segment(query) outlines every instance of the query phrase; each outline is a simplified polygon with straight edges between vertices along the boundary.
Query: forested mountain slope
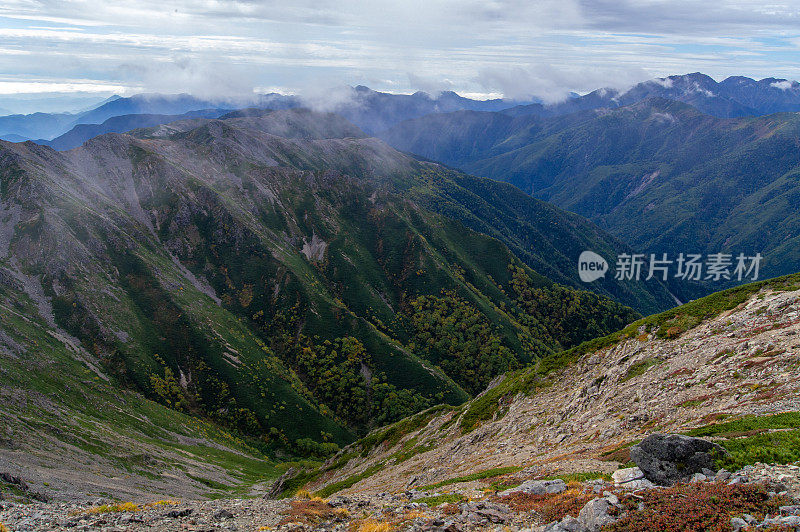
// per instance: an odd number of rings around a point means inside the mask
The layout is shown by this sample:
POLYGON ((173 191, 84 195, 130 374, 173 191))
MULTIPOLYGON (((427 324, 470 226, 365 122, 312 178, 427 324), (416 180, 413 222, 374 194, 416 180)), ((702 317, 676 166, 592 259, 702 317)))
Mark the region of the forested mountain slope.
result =
POLYGON ((472 494, 478 498, 501 488, 483 490, 475 481, 521 470, 539 478, 589 479, 606 477, 630 461, 629 447, 651 433, 686 433, 715 438, 730 452, 719 459, 729 471, 758 462, 792 463, 800 452, 796 369, 800 320, 800 275, 795 274, 714 294, 657 316, 648 317, 607 338, 599 339, 532 367, 497 379, 483 394, 460 407, 433 409, 374 432, 350 446, 319 469, 296 476, 294 484, 325 494, 373 496, 379 493, 420 490, 420 497, 452 492, 455 501, 472 494))
MULTIPOLYGON (((490 183, 405 156, 337 117, 302 111, 233 114, 222 120, 189 120, 123 135, 105 134, 72 151, 60 152, 31 143, 2 143, 0 270, 6 308, 87 359, 115 385, 134 390, 170 409, 203 418, 258 442, 264 452, 322 457, 366 430, 439 403, 460 404, 500 374, 627 324, 637 313, 603 296, 555 284, 548 276, 577 283, 574 272, 557 277, 558 266, 538 272, 529 266, 571 262, 568 252, 588 244, 625 249, 595 227, 502 185, 498 194, 490 183)), ((0 363, 13 382, 24 383, 14 352, 36 357, 38 341, 18 341, 25 334, 14 321, 3 320, 0 363)), ((670 294, 659 284, 618 283, 612 280, 597 289, 651 306, 668 305, 670 294)), ((81 357, 61 377, 81 383, 81 357)), ((49 395, 50 401, 69 401, 82 390, 71 385, 64 395, 49 395)), ((8 393, 30 400, 32 391, 16 383, 8 393)))

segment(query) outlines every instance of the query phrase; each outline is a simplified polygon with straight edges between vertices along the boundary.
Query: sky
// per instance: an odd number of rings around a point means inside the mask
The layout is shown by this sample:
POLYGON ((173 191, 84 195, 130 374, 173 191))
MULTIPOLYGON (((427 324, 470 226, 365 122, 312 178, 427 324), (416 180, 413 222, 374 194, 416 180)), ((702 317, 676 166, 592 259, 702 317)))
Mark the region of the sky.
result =
POLYGON ((322 93, 331 87, 363 84, 380 91, 401 92, 452 90, 471 97, 541 98, 549 102, 565 98, 570 91, 584 93, 600 87, 624 88, 645 79, 701 71, 719 80, 731 75, 800 79, 800 2, 661 0, 411 0, 389 2, 382 0, 128 0, 4 0, 0 6, 0 110, 75 110, 114 94, 127 95, 141 92, 186 93, 213 98, 233 98, 258 92, 322 93))

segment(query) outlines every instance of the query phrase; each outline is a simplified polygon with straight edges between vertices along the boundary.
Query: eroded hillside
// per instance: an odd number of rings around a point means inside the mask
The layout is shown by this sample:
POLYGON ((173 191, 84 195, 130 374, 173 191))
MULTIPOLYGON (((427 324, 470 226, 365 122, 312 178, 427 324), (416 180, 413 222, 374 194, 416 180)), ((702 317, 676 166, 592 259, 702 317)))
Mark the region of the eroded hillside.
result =
MULTIPOLYGON (((627 460, 625 448, 652 432, 683 432, 718 422, 800 409, 798 369, 800 362, 800 278, 794 276, 717 294, 669 312, 640 321, 619 334, 593 342, 535 367, 497 379, 487 391, 462 407, 433 410, 374 433, 345 450, 317 472, 304 476, 307 486, 326 495, 334 493, 376 493, 451 484, 524 468, 544 475, 562 473, 610 473, 627 460)), ((731 458, 745 462, 753 457, 744 452, 731 458)), ((792 444, 776 442, 791 457, 792 444)))
MULTIPOLYGON (((371 429, 441 403, 460 404, 483 389, 494 377, 626 325, 637 313, 606 296, 658 307, 670 304, 670 294, 662 285, 608 282, 591 293, 555 283, 575 284, 574 250, 624 247, 584 220, 535 201, 515 189, 411 159, 335 116, 302 111, 268 113, 235 113, 222 120, 188 120, 123 135, 102 135, 75 150, 60 152, 32 143, 0 145, 0 292, 3 296, 0 359, 3 428, 3 448, 35 455, 35 449, 14 442, 53 441, 53 453, 42 452, 41 466, 73 470, 78 466, 60 461, 74 441, 84 441, 82 461, 151 454, 138 448, 138 432, 117 440, 112 433, 127 429, 125 418, 109 417, 103 425, 90 420, 106 410, 118 411, 124 395, 161 404, 162 426, 181 425, 184 419, 201 419, 247 440, 247 451, 272 475, 263 453, 276 458, 322 458, 371 429), (85 428, 52 422, 59 418, 87 420, 85 428), (29 418, 21 405, 47 405, 29 418)), ((188 482, 185 474, 165 468, 160 460, 139 468, 124 460, 104 473, 119 479, 119 468, 170 486, 188 482)), ((193 472, 217 492, 239 484, 210 466, 210 473, 193 472)), ((198 480, 189 492, 204 489, 198 480)))

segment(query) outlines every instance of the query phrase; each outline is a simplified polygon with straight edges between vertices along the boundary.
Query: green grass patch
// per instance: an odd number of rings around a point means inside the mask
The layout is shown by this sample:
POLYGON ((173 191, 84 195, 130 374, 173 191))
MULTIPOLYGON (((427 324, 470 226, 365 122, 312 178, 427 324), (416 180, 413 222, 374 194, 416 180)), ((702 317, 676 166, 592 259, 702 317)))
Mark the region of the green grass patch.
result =
POLYGON ((333 483, 316 492, 316 495, 324 498, 344 489, 346 489, 352 486, 358 482, 369 477, 384 468, 383 462, 369 467, 362 472, 351 476, 341 481, 333 483))
POLYGON ((505 467, 486 470, 467 475, 445 480, 434 484, 423 486, 417 489, 424 491, 430 491, 444 486, 463 482, 467 482, 495 477, 511 473, 515 473, 523 468, 515 465, 511 467, 505 467))
POLYGON ((547 477, 546 480, 553 480, 560 479, 566 482, 584 482, 601 479, 607 481, 613 480, 610 474, 594 471, 589 472, 581 472, 558 475, 547 477))
POLYGON ((409 459, 418 454, 426 452, 436 447, 437 441, 432 441, 425 444, 417 444, 417 438, 415 437, 404 443, 400 451, 396 452, 392 457, 395 461, 395 463, 401 463, 409 459))
POLYGON ((690 408, 699 406, 703 404, 707 399, 690 399, 675 405, 680 408, 690 408))
POLYGON ((765 416, 758 416, 752 415, 729 421, 722 423, 718 423, 690 430, 686 434, 691 436, 700 437, 719 436, 723 437, 728 436, 755 431, 764 431, 780 429, 800 429, 800 412, 789 412, 765 416))
POLYGON ((397 444, 403 437, 422 428, 430 422, 435 415, 446 410, 453 410, 454 407, 447 405, 440 405, 401 420, 383 429, 374 431, 354 444, 361 449, 361 456, 365 457, 378 445, 385 444, 390 448, 397 444))
POLYGON ((632 364, 622 379, 622 382, 624 382, 642 375, 650 368, 659 364, 663 361, 655 358, 648 358, 639 362, 632 364))
POLYGON ((445 503, 457 504, 466 500, 466 497, 460 494, 444 494, 416 499, 412 502, 424 503, 431 507, 435 507, 445 503))
POLYGON ((544 387, 548 384, 542 379, 542 375, 534 368, 527 368, 506 375, 501 382, 468 404, 467 409, 461 418, 460 425, 462 432, 467 433, 475 429, 481 422, 491 419, 500 410, 501 404, 504 400, 510 401, 514 396, 520 393, 528 395, 535 389, 544 387))
POLYGON ((721 442, 722 447, 728 452, 728 456, 722 456, 717 459, 717 466, 732 470, 737 470, 747 465, 751 465, 757 462, 783 464, 791 463, 800 460, 800 430, 785 431, 761 433, 754 436, 731 439, 721 442))
POLYGON ((230 490, 232 487, 220 482, 219 482, 199 476, 187 473, 188 477, 212 489, 217 490, 223 491, 230 490))
POLYGON ((729 421, 705 426, 688 431, 686 434, 697 437, 710 437, 727 438, 718 442, 729 454, 717 457, 717 466, 733 470, 758 462, 783 464, 800 460, 800 412, 788 412, 765 416, 747 416, 729 421))

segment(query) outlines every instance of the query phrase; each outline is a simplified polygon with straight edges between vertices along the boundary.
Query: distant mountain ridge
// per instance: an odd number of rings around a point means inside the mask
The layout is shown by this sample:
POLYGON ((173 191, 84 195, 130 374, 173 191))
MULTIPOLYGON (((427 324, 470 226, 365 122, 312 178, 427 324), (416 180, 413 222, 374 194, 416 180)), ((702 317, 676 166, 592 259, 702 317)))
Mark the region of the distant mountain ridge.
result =
MULTIPOLYGON (((51 140, 40 139, 33 141, 39 144, 49 146, 56 150, 61 151, 72 149, 97 136, 108 133, 123 133, 134 129, 151 127, 180 120, 199 118, 217 118, 229 111, 225 109, 207 109, 205 110, 191 111, 178 115, 150 114, 132 114, 113 116, 99 124, 78 124, 67 132, 51 140)), ((13 141, 15 139, 5 139, 13 141)))
MULTIPOLYGON (((720 82, 700 73, 659 78, 640 83, 626 91, 605 88, 583 95, 571 94, 566 101, 554 105, 540 102, 518 102, 503 99, 475 100, 463 97, 452 91, 444 91, 435 96, 420 91, 409 95, 377 92, 364 86, 348 87, 332 92, 328 98, 309 98, 274 93, 255 96, 250 99, 202 99, 186 94, 169 95, 141 94, 126 98, 112 97, 98 106, 80 113, 37 113, 29 115, 0 116, 0 139, 17 142, 29 139, 47 143, 81 125, 100 124, 114 117, 140 114, 165 116, 164 123, 170 121, 166 117, 209 109, 234 109, 248 107, 268 109, 282 109, 305 107, 335 112, 355 124, 368 134, 377 134, 403 121, 431 114, 452 112, 462 110, 500 112, 513 116, 533 116, 542 117, 561 116, 584 110, 619 107, 656 97, 688 103, 704 113, 719 117, 740 117, 800 111, 800 83, 783 79, 767 78, 758 81, 742 76, 732 76, 720 82)), ((78 128, 82 132, 69 135, 70 142, 60 141, 53 145, 75 147, 78 139, 86 136, 92 129, 78 128)), ((108 131, 120 131, 120 125, 108 131)), ((106 131, 98 127, 98 134, 106 131)))
POLYGON ((684 103, 662 98, 650 98, 621 108, 588 110, 555 117, 467 112, 432 115, 402 123, 380 135, 394 147, 486 177, 510 182, 529 194, 591 219, 641 252, 695 253, 738 252, 764 254, 763 275, 776 276, 800 270, 800 223, 795 206, 800 194, 797 177, 800 172, 800 113, 782 113, 757 117, 716 118, 684 103))
MULTIPOLYGON (((159 94, 140 94, 129 97, 113 97, 97 107, 77 114, 63 113, 37 113, 30 115, 0 116, 0 139, 14 141, 42 139, 46 143, 80 125, 101 124, 114 117, 137 115, 165 115, 163 123, 169 122, 171 116, 209 109, 231 110, 248 107, 267 109, 286 109, 304 106, 335 111, 369 133, 385 129, 401 121, 431 113, 453 111, 462 109, 496 111, 516 106, 519 102, 496 99, 483 101, 465 98, 449 91, 433 97, 423 92, 418 92, 411 95, 401 95, 377 92, 363 86, 338 91, 336 98, 329 101, 309 101, 301 97, 274 93, 259 95, 246 99, 202 99, 186 94, 167 95, 159 94)), ((82 135, 77 133, 70 137, 76 139, 82 135)), ((100 132, 119 131, 114 128, 100 132)))
POLYGON ((722 118, 758 116, 782 112, 800 112, 800 83, 783 79, 767 78, 758 81, 744 76, 731 76, 720 82, 702 73, 681 74, 642 82, 623 92, 616 89, 602 88, 580 97, 569 99, 561 103, 548 105, 539 103, 514 107, 503 112, 512 116, 532 115, 542 117, 559 116, 585 110, 622 107, 648 99, 657 97, 686 103, 707 114, 722 118))

